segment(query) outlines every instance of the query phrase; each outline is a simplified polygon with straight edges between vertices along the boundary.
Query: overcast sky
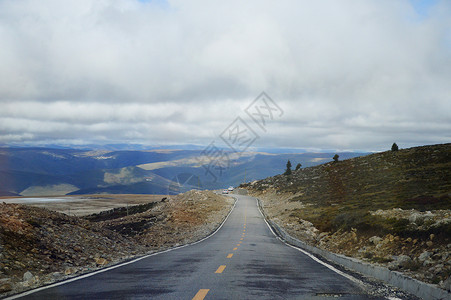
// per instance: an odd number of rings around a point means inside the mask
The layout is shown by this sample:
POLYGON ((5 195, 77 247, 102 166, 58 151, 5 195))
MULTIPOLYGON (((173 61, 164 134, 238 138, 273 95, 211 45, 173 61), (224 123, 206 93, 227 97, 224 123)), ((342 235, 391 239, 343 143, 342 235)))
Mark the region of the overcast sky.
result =
POLYGON ((401 147, 451 142, 451 1, 389 0, 242 1, 182 0, 166 1, 108 0, 0 0, 0 144, 13 145, 138 143, 149 144, 193 144, 208 145, 212 140, 221 145, 221 135, 239 116, 258 137, 250 146, 265 147, 295 147, 311 149, 370 150, 389 149, 394 141, 401 147), (280 109, 261 128, 246 114, 246 110, 263 90, 280 109))

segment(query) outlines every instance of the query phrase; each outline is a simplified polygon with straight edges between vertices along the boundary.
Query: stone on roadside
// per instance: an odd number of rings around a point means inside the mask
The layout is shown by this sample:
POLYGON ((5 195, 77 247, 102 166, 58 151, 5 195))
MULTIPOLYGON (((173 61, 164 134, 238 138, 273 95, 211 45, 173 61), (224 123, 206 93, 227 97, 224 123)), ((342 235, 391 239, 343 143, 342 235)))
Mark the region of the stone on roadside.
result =
POLYGON ((9 278, 4 278, 6 279, 0 279, 0 293, 5 293, 11 291, 13 287, 12 286, 11 282, 9 278))
POLYGON ((423 251, 425 252, 421 253, 419 257, 418 256, 419 261, 423 263, 423 262, 427 260, 431 257, 432 253, 428 251, 423 251))
POLYGON ((95 261, 97 265, 101 265, 102 266, 108 264, 108 262, 105 258, 99 257, 101 258, 96 258, 95 261))
POLYGON ((405 255, 402 255, 398 256, 392 256, 393 261, 389 263, 388 267, 390 268, 388 269, 396 269, 405 268, 408 264, 412 262, 412 260, 409 256, 405 255))
POLYGON ((28 271, 24 273, 23 277, 23 281, 27 282, 32 280, 34 278, 33 274, 29 271, 28 271))
POLYGON ((54 272, 52 273, 52 277, 54 280, 58 280, 62 278, 64 276, 59 272, 54 272))
POLYGON ((64 274, 66 275, 70 275, 76 272, 76 270, 74 268, 70 267, 69 267, 65 269, 64 274))

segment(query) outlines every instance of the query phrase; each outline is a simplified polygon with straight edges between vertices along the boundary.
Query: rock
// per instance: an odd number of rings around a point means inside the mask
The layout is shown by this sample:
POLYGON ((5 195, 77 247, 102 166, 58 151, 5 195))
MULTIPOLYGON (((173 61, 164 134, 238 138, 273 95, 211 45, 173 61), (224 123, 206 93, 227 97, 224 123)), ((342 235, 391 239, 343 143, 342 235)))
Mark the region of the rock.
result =
POLYGON ((421 263, 422 263, 427 260, 431 257, 432 253, 427 251, 424 251, 423 254, 422 252, 418 258, 421 263))
POLYGON ((428 266, 434 264, 434 261, 430 260, 431 259, 427 259, 423 262, 423 266, 428 266))
POLYGON ((442 272, 444 267, 444 266, 443 264, 439 264, 435 266, 435 273, 438 274, 442 272))
POLYGON ((431 241, 427 241, 426 244, 428 247, 432 247, 433 246, 433 242, 431 241))
POLYGON ((370 238, 369 241, 375 245, 377 245, 381 243, 382 242, 382 238, 381 238, 377 236, 374 236, 370 238))
POLYGON ((12 286, 11 283, 7 282, 9 283, 4 283, 0 284, 0 293, 4 293, 8 292, 12 290, 12 286))
POLYGON ((24 273, 23 277, 23 281, 27 282, 32 280, 34 277, 32 273, 28 271, 25 273, 24 273))
POLYGON ((12 285, 9 278, 4 278, 6 279, 0 279, 0 293, 4 293, 8 292, 12 290, 12 285))
POLYGON ((405 255, 402 255, 398 256, 392 256, 393 261, 388 264, 390 265, 388 265, 390 269, 396 269, 405 268, 408 264, 412 262, 412 260, 409 256, 405 255))
POLYGON ((449 292, 451 291, 451 277, 449 277, 444 281, 440 282, 440 284, 439 284, 441 288, 449 292))
POLYGON ((59 272, 54 272, 53 274, 52 272, 52 277, 54 280, 58 280, 62 278, 64 276, 59 272))
POLYGON ((101 258, 96 258, 95 260, 97 265, 103 265, 101 266, 108 264, 108 261, 104 258, 103 258, 99 257, 101 258))
POLYGON ((68 268, 66 268, 64 274, 66 275, 70 275, 74 273, 75 271, 75 269, 70 267, 68 268))

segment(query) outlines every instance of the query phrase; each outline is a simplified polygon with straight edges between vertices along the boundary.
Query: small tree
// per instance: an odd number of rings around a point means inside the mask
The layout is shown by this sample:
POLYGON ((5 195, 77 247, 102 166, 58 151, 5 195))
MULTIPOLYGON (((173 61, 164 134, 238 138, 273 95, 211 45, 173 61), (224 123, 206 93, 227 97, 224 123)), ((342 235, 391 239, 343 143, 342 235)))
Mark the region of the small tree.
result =
POLYGON ((339 156, 338 154, 335 154, 333 158, 333 159, 335 163, 338 162, 339 156))
POLYGON ((286 170, 284 174, 285 175, 291 175, 292 172, 291 167, 292 166, 290 160, 288 160, 286 166, 286 170))
POLYGON ((296 171, 300 169, 302 167, 301 163, 298 163, 295 168, 296 171))
POLYGON ((395 143, 394 142, 391 148, 391 151, 398 151, 399 149, 398 145, 395 143))

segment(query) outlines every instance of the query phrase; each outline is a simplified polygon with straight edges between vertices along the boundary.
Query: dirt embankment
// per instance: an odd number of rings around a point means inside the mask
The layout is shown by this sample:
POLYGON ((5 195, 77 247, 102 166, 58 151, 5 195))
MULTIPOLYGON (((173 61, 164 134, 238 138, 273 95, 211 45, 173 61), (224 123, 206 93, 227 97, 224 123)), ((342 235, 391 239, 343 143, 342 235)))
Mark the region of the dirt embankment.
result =
POLYGON ((450 290, 451 277, 451 144, 445 144, 412 148, 394 152, 390 151, 294 171, 291 176, 279 175, 244 185, 252 195, 260 198, 266 214, 291 235, 319 248, 353 257, 399 271, 422 281, 439 285, 443 289, 450 290))
POLYGON ((108 212, 84 217, 70 216, 45 209, 16 204, 0 204, 0 297, 88 272, 137 256, 196 241, 208 235, 221 223, 232 207, 234 200, 209 192, 191 191, 184 194, 169 197, 159 202, 124 208, 117 208, 108 212))

